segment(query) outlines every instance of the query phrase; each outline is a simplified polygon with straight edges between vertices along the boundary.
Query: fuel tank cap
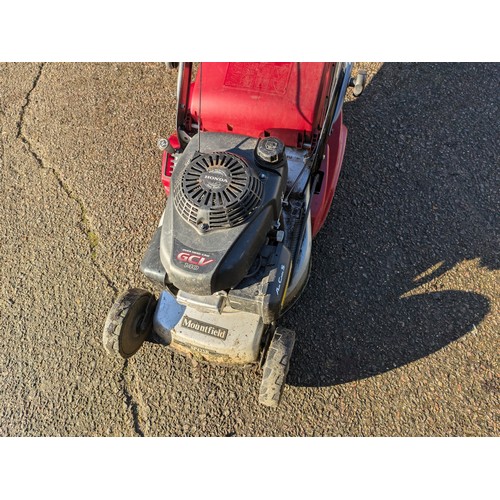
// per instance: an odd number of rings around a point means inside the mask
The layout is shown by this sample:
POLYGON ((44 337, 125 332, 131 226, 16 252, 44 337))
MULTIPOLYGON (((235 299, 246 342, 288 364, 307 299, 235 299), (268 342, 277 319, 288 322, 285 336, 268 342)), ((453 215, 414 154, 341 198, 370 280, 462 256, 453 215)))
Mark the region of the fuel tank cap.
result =
POLYGON ((267 163, 274 164, 280 163, 283 160, 285 147, 284 143, 279 139, 275 137, 265 137, 259 141, 256 150, 256 154, 259 159, 267 163))

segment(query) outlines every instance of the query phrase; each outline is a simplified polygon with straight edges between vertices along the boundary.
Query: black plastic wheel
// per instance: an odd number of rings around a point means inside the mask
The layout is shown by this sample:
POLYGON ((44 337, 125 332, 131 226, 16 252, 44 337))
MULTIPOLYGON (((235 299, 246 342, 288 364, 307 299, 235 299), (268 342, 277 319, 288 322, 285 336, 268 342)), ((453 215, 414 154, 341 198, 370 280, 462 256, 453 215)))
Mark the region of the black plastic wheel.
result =
POLYGON ((146 290, 138 289, 130 289, 118 297, 108 313, 103 332, 103 344, 109 354, 118 355, 125 359, 130 357, 137 352, 151 332, 153 323, 152 321, 156 303, 155 296, 146 290))
POLYGON ((289 364, 295 341, 295 331, 284 328, 278 327, 275 331, 272 338, 263 367, 263 372, 259 395, 259 403, 271 407, 277 407, 280 402, 289 368, 289 364))
POLYGON ((170 69, 174 69, 178 68, 179 64, 178 62, 166 62, 167 68, 170 69))

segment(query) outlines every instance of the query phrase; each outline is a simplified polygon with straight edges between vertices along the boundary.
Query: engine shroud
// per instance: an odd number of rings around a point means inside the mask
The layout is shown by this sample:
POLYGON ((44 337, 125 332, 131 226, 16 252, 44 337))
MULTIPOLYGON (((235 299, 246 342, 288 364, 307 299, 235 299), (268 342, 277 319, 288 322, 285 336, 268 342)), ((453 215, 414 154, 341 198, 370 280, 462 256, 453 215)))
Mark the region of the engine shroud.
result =
POLYGON ((209 153, 199 154, 186 166, 180 179, 174 185, 174 203, 179 213, 185 221, 201 227, 205 230, 209 229, 233 227, 244 222, 250 218, 254 209, 262 202, 263 184, 254 170, 247 166, 245 162, 236 155, 226 152, 209 153))
POLYGON ((201 137, 201 144, 198 136, 193 137, 177 161, 172 177, 173 195, 169 197, 161 231, 160 258, 167 275, 167 282, 179 290, 198 295, 211 295, 219 291, 232 289, 245 278, 266 240, 267 235, 280 216, 282 195, 287 181, 287 167, 286 158, 272 165, 257 159, 255 152, 259 139, 232 134, 204 132, 201 137))

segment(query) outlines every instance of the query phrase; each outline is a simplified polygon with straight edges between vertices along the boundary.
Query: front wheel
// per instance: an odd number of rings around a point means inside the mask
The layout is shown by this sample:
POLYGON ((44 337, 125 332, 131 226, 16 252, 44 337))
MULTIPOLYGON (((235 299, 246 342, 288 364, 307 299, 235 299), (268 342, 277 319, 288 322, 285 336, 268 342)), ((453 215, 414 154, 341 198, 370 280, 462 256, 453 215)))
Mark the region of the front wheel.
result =
POLYGON ((271 407, 277 407, 280 402, 289 368, 290 360, 295 341, 295 331, 284 328, 278 327, 275 331, 272 338, 263 367, 263 372, 259 395, 259 403, 271 407))
POLYGON ((135 288, 127 291, 119 296, 108 313, 103 332, 103 344, 108 353, 127 359, 137 352, 151 332, 153 324, 153 315, 156 305, 156 300, 154 295, 145 290, 135 288))

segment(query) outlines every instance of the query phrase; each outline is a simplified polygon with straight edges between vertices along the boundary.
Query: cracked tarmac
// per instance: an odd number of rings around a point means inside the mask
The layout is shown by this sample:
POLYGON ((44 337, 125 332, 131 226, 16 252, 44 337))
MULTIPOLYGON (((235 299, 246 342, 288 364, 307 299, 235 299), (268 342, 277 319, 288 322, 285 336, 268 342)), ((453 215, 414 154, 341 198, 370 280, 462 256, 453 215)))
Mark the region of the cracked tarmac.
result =
POLYGON ((252 369, 232 369, 196 363, 157 345, 147 344, 128 362, 107 357, 100 339, 105 316, 118 292, 130 287, 152 288, 139 271, 140 261, 165 204, 156 140, 174 130, 176 72, 168 72, 163 64, 89 64, 0 64, 0 242, 1 287, 0 292, 0 436, 246 436, 427 435, 498 436, 499 228, 499 97, 477 90, 499 84, 499 65, 393 64, 360 63, 369 70, 370 83, 361 98, 348 97, 344 112, 349 134, 346 156, 334 202, 326 224, 314 245, 312 278, 299 304, 283 320, 299 332, 282 405, 277 411, 257 406, 259 375, 252 369))

